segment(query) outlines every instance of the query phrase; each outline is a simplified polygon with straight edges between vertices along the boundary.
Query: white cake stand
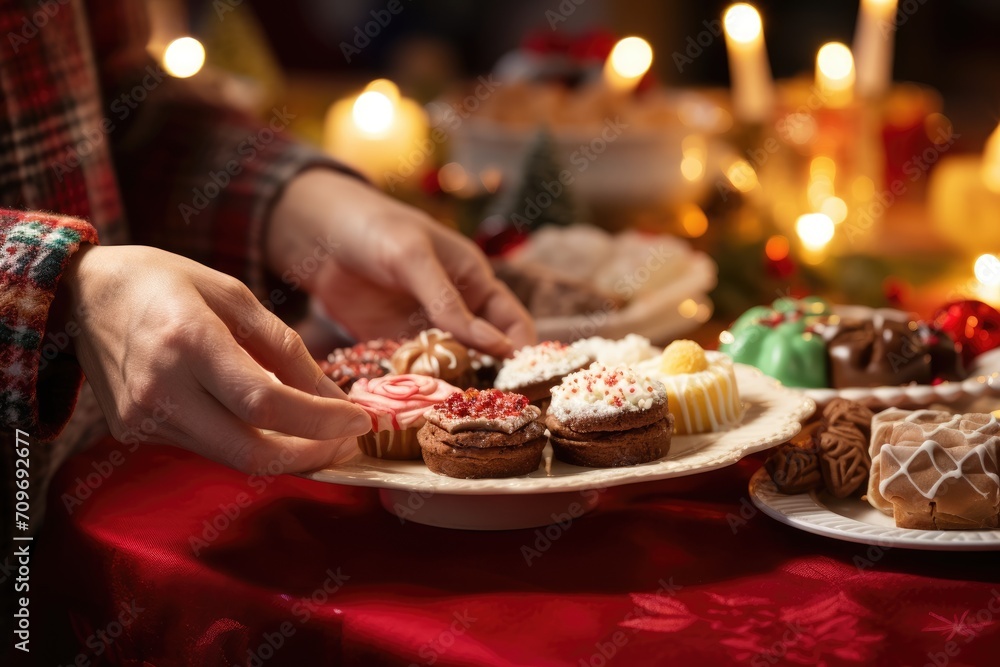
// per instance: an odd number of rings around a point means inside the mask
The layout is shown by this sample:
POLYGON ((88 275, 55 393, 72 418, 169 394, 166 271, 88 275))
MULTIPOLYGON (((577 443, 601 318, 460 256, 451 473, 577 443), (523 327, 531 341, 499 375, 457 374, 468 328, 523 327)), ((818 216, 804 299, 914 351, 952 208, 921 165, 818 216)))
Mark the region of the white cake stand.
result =
POLYGON ((668 455, 658 461, 624 468, 592 469, 570 465, 550 458, 533 474, 515 478, 472 480, 451 478, 431 473, 421 461, 386 461, 359 454, 356 458, 335 468, 314 471, 301 476, 322 482, 379 488, 382 506, 402 520, 447 528, 474 530, 504 530, 559 524, 577 518, 597 506, 603 489, 613 486, 666 479, 710 471, 734 464, 749 454, 767 449, 790 439, 800 430, 802 421, 815 411, 815 401, 799 392, 787 389, 750 366, 735 364, 737 381, 747 412, 741 424, 723 432, 674 437, 668 455))

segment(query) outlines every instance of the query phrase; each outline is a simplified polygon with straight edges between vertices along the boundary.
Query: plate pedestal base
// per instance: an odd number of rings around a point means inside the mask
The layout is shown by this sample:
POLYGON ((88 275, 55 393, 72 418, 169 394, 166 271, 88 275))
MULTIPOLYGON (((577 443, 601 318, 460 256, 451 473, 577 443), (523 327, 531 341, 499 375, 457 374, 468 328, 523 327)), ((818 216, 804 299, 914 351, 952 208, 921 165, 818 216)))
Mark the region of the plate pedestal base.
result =
POLYGON ((488 495, 463 495, 389 489, 381 489, 379 494, 382 507, 402 520, 444 528, 471 530, 508 530, 539 527, 573 520, 594 509, 598 505, 599 493, 595 491, 578 491, 536 494, 488 495))

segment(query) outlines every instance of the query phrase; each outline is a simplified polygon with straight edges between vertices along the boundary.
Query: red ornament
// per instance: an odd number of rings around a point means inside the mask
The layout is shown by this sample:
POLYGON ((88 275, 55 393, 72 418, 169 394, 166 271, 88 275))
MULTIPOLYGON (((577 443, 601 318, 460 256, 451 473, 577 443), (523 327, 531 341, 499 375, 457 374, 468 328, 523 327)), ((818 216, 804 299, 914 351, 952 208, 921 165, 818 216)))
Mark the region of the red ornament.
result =
POLYGON ((936 312, 933 320, 934 326, 951 336, 961 352, 964 363, 968 366, 976 356, 1000 346, 1000 312, 987 304, 976 300, 962 300, 948 303, 936 312))

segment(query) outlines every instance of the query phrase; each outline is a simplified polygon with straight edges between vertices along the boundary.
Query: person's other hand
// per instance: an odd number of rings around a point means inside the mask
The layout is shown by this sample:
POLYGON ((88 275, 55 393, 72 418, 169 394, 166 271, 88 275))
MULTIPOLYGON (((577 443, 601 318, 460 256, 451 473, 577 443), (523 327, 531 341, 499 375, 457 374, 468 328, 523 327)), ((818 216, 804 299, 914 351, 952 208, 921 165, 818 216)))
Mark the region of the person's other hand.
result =
POLYGON ((325 310, 359 340, 412 334, 433 325, 453 333, 463 344, 497 356, 507 356, 515 349, 535 341, 535 330, 529 314, 504 284, 497 280, 486 258, 471 241, 438 223, 419 210, 389 198, 371 186, 352 177, 322 168, 301 173, 290 182, 274 210, 266 245, 270 269, 293 286, 301 285, 323 304, 325 310))
POLYGON ((241 282, 179 256, 148 247, 84 247, 74 257, 60 288, 63 313, 84 312, 74 350, 116 438, 178 445, 245 472, 275 472, 275 460, 281 472, 297 472, 321 467, 357 447, 355 437, 371 429, 371 419, 362 409, 344 400, 345 394, 318 368, 296 333, 265 309, 241 282), (276 382, 264 369, 272 371, 281 382, 276 382))

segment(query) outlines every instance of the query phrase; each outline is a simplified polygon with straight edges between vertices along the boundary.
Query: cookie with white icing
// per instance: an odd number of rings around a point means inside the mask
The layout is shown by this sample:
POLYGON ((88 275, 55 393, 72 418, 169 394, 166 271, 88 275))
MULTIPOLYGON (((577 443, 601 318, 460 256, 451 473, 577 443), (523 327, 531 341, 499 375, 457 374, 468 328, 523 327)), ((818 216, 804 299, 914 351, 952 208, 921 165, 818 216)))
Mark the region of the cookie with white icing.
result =
POLYGON ((569 374, 586 367, 590 363, 590 359, 586 353, 560 342, 554 341, 547 341, 531 346, 526 346, 515 352, 512 358, 505 361, 498 373, 494 385, 498 389, 527 396, 529 400, 536 404, 547 403, 550 395, 550 390, 569 374))
POLYGON ((673 418, 667 410, 667 395, 664 385, 623 366, 610 367, 595 363, 588 368, 571 374, 551 390, 552 400, 545 421, 556 458, 571 464, 592 467, 616 467, 640 464, 662 458, 668 452, 673 429, 673 418))

